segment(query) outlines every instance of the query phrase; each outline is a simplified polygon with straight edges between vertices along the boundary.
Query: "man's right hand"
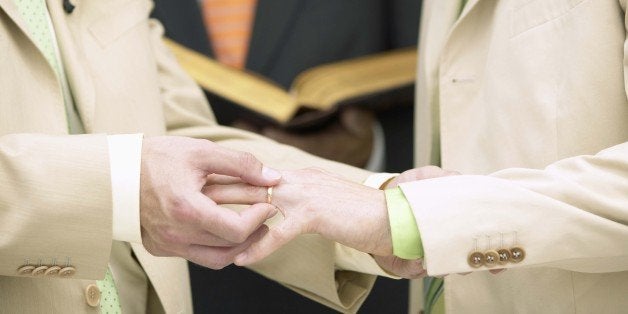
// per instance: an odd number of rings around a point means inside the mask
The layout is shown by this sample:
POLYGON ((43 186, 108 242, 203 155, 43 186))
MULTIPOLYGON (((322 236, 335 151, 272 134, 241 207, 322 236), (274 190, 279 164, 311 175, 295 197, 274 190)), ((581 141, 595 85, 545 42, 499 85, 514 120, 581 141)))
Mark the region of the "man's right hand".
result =
POLYGON ((143 245, 152 254, 158 256, 179 256, 198 264, 214 269, 220 269, 232 263, 235 256, 269 231, 263 223, 276 213, 276 208, 268 204, 255 204, 238 213, 229 209, 221 207, 201 192, 208 176, 214 173, 236 177, 249 184, 257 186, 271 186, 277 184, 281 177, 279 173, 265 166, 251 154, 229 150, 209 141, 180 137, 154 137, 143 140, 140 186, 140 219, 143 245))

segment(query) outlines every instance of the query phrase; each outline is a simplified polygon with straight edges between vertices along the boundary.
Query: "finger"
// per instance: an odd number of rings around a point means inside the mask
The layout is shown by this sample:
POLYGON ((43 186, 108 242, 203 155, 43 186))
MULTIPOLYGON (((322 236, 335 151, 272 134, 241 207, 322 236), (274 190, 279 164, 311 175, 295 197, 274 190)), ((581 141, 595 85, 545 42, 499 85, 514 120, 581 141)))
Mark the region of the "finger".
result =
POLYGON ((279 224, 270 229, 267 234, 258 241, 254 243, 247 249, 235 257, 234 263, 237 265, 242 266, 253 264, 265 258, 299 235, 298 229, 291 226, 291 224, 288 220, 284 220, 279 224))
POLYGON ((250 153, 237 151, 221 147, 212 143, 212 147, 209 157, 201 163, 203 169, 209 172, 222 175, 237 177, 241 178, 244 182, 261 186, 272 186, 278 184, 281 178, 281 174, 277 171, 268 167, 264 167, 260 161, 255 156, 250 153))
POLYGON ((267 204, 255 204, 240 212, 237 212, 217 205, 200 192, 195 203, 197 207, 199 217, 198 221, 201 227, 205 230, 228 241, 236 243, 242 243, 258 228, 268 219, 277 213, 277 209, 273 205, 267 204))
POLYGON ((210 233, 204 230, 196 232, 189 237, 188 243, 190 244, 207 246, 222 247, 231 247, 239 245, 239 244, 224 239, 220 237, 210 233))
POLYGON ((262 225, 245 241, 240 245, 232 247, 215 247, 199 245, 190 245, 187 249, 186 254, 183 256, 190 261, 203 266, 216 270, 221 269, 233 263, 235 256, 247 249, 251 244, 260 240, 268 231, 268 226, 262 225))
POLYGON ((238 177, 229 176, 225 175, 217 174, 210 174, 209 176, 208 174, 206 181, 206 185, 219 184, 225 185, 230 184, 242 183, 244 181, 238 177))
POLYGON ((217 185, 206 186, 202 189, 202 193, 218 204, 251 204, 267 202, 268 188, 264 187, 253 186, 248 184, 240 183, 241 184, 217 185))

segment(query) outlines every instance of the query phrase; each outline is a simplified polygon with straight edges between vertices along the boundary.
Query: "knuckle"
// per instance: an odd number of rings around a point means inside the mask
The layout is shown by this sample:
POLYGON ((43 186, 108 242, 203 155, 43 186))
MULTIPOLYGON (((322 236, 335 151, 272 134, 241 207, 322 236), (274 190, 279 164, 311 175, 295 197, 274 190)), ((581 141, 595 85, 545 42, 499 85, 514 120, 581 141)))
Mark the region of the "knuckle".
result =
POLYGON ((194 212, 193 208, 188 200, 184 197, 178 197, 171 200, 170 209, 170 215, 172 219, 178 222, 186 222, 194 220, 194 212))

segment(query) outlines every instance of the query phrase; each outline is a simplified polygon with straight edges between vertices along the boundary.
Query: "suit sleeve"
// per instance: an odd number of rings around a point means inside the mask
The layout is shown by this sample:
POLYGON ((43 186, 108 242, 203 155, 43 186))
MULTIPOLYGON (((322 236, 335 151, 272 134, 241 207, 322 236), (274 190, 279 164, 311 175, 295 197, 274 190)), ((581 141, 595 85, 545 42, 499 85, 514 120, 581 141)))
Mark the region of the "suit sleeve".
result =
MULTIPOLYGON (((371 174, 363 170, 318 158, 291 147, 281 144, 251 133, 217 125, 212 112, 201 90, 196 84, 181 68, 162 42, 163 28, 157 21, 151 19, 152 41, 159 68, 164 114, 169 135, 187 136, 211 140, 231 149, 251 152, 265 164, 280 169, 295 169, 315 166, 344 176, 356 182, 363 182, 371 174)), ((336 244, 314 235, 307 235, 298 238, 265 260, 250 268, 264 276, 277 281, 303 295, 342 312, 356 312, 368 294, 374 283, 375 276, 346 271, 337 270, 335 252, 342 252, 346 250, 335 250, 336 244)), ((373 262, 370 256, 347 248, 352 254, 352 261, 359 255, 365 264, 373 262)))
POLYGON ((605 150, 593 156, 580 156, 559 161, 542 170, 526 169, 507 169, 488 176, 457 176, 414 182, 400 185, 411 205, 420 231, 424 249, 427 270, 430 275, 440 275, 481 270, 487 270, 485 266, 477 268, 470 267, 467 261, 468 254, 477 249, 481 251, 503 247, 508 248, 516 246, 525 249, 525 259, 518 263, 508 263, 503 267, 551 267, 580 272, 593 273, 628 271, 628 172, 628 142, 605 150))
POLYGON ((25 264, 50 266, 54 264, 63 267, 67 265, 76 268, 76 274, 67 278, 101 279, 107 267, 112 238, 112 220, 111 187, 108 156, 108 144, 106 135, 56 136, 25 134, 0 135, 0 275, 17 276, 17 269, 25 264))

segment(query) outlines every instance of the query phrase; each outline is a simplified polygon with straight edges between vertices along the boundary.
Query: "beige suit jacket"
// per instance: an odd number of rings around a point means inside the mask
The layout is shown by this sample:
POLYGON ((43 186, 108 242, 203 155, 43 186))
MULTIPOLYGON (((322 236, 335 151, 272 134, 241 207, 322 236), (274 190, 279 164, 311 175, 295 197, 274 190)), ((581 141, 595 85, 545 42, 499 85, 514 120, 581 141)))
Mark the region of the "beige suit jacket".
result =
POLYGON ((628 110, 626 74, 628 61, 626 53, 626 0, 470 0, 459 19, 459 1, 425 0, 420 41, 416 121, 416 158, 419 166, 437 162, 439 142, 442 166, 470 175, 411 183, 402 187, 413 207, 424 245, 427 270, 432 275, 472 272, 469 276, 451 275, 445 281, 445 308, 448 313, 626 313, 628 306, 628 142, 628 110), (508 271, 498 276, 488 274, 486 266, 475 270, 467 262, 467 255, 477 247, 481 250, 517 245, 525 249, 528 255, 520 264, 507 264, 508 271))
MULTIPOLYGON (((143 133, 148 136, 168 134, 206 138, 231 148, 252 151, 268 165, 284 168, 295 168, 316 165, 361 181, 369 174, 365 171, 322 160, 251 134, 217 125, 200 89, 186 76, 162 44, 162 26, 148 18, 153 3, 143 0, 72 0, 77 9, 71 14, 65 14, 60 1, 47 1, 76 105, 89 135, 68 136, 62 92, 53 70, 36 47, 12 1, 0 0, 0 311, 11 313, 77 313, 98 312, 98 307, 87 306, 85 299, 85 287, 103 277, 109 260, 112 241, 111 189, 106 134, 127 133, 143 133), (67 259, 77 272, 72 278, 18 276, 16 269, 26 263, 50 264, 55 260, 64 267, 67 259)), ((341 311, 355 312, 364 299, 374 280, 373 276, 335 270, 334 244, 316 236, 304 236, 253 269, 307 296, 341 311)), ((148 303, 159 307, 147 309, 172 313, 192 312, 186 261, 175 258, 156 258, 147 253, 141 245, 133 245, 133 251, 152 285, 148 303)), ((135 263, 129 255, 127 261, 113 261, 118 264, 135 263)), ((366 254, 355 254, 364 259, 370 259, 366 254)), ((123 277, 121 291, 128 282, 123 277)))

